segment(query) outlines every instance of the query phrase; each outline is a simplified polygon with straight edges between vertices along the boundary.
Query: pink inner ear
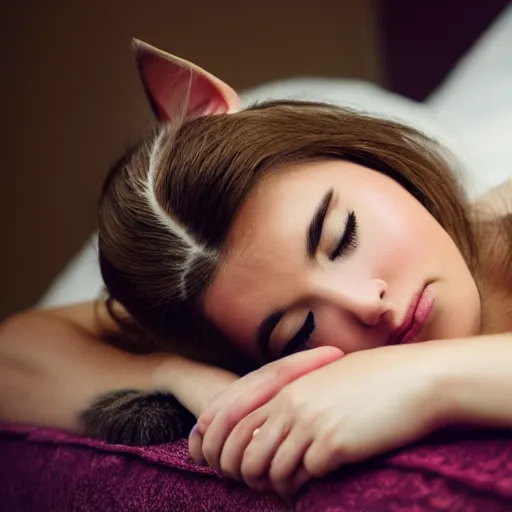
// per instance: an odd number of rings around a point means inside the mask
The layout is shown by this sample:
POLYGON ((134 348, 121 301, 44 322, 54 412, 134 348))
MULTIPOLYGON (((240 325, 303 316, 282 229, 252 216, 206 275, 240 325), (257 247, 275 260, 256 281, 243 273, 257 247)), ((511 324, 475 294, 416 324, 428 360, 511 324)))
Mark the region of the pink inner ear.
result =
POLYGON ((208 77, 195 70, 170 61, 164 61, 160 58, 146 54, 141 71, 148 93, 154 105, 158 117, 160 121, 173 120, 178 115, 183 114, 187 117, 195 117, 227 112, 229 108, 227 102, 219 88, 208 77), (185 99, 189 88, 188 104, 184 113, 182 103, 185 99))

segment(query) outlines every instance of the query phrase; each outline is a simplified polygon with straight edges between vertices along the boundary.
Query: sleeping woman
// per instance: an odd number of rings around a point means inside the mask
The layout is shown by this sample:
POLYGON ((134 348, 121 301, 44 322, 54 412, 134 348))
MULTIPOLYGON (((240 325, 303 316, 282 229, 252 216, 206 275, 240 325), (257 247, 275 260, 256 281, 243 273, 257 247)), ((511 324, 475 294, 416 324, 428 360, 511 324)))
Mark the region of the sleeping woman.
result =
POLYGON ((287 497, 311 478, 419 440, 439 428, 457 425, 512 428, 512 223, 510 182, 472 205, 468 203, 457 180, 453 161, 435 142, 409 126, 334 106, 307 102, 273 101, 242 109, 235 91, 207 72, 138 41, 135 53, 145 88, 160 123, 116 164, 105 181, 99 208, 99 261, 108 296, 107 301, 20 313, 0 325, 0 420, 60 428, 118 442, 142 444, 168 441, 189 434, 191 456, 256 489, 272 489, 287 497))

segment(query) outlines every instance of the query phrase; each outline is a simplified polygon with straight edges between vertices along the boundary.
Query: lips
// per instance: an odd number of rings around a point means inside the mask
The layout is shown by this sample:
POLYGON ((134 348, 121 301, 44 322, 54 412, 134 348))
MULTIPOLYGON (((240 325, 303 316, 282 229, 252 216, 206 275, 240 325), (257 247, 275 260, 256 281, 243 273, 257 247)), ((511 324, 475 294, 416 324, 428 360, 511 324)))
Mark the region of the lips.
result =
POLYGON ((407 311, 405 318, 400 326, 396 330, 392 332, 388 340, 388 345, 407 343, 412 341, 420 332, 428 319, 433 308, 434 298, 429 284, 418 292, 412 299, 407 311))

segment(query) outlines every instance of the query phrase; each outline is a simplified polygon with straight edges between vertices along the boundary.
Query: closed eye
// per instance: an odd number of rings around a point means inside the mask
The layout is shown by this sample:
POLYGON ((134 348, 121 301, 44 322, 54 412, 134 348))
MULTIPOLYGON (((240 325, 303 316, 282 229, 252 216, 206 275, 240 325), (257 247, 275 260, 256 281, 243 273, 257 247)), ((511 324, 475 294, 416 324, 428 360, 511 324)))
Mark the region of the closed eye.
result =
POLYGON ((280 353, 279 357, 284 357, 291 354, 298 352, 302 350, 306 350, 310 347, 308 345, 314 332, 316 327, 314 313, 310 311, 307 316, 304 323, 301 328, 297 333, 292 340, 288 342, 280 353))
POLYGON ((347 253, 351 250, 357 248, 357 220, 354 211, 349 211, 344 227, 339 240, 336 246, 330 254, 328 258, 332 261, 347 253))

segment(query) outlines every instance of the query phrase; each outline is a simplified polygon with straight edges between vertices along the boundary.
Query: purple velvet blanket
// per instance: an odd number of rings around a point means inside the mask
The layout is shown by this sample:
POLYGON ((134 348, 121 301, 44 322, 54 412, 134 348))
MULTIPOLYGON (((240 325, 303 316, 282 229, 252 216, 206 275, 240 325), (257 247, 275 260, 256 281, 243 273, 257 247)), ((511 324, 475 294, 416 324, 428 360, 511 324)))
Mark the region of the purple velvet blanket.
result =
POLYGON ((310 483, 299 494, 293 507, 287 506, 274 495, 253 492, 241 484, 223 479, 213 471, 190 462, 185 441, 152 447, 133 447, 107 444, 54 431, 27 427, 0 426, 0 511, 5 512, 68 512, 72 511, 117 512, 145 511, 172 512, 242 511, 249 512, 294 510, 312 512, 378 512, 383 511, 406 512, 441 511, 485 512, 512 511, 512 434, 500 431, 462 432, 435 436, 390 456, 379 458, 361 465, 347 467, 321 480, 310 483))

